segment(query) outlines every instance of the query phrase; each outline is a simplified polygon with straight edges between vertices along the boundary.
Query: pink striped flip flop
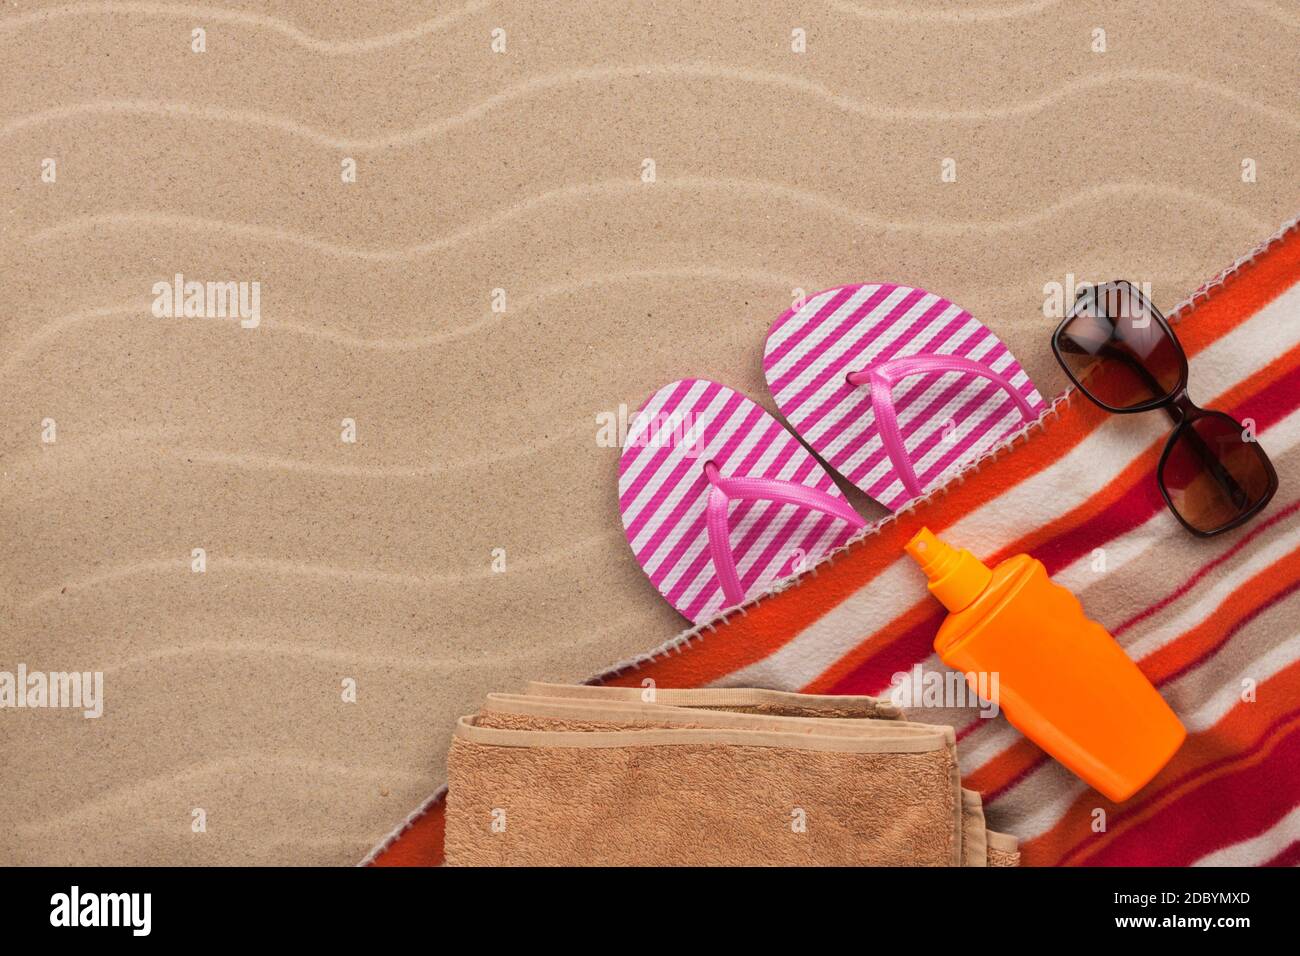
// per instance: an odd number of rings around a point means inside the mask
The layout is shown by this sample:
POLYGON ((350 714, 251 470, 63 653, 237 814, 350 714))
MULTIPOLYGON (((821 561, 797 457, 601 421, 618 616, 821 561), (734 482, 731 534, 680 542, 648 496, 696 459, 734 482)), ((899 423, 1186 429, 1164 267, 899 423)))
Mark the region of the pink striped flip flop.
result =
POLYGON ((782 315, 769 330, 764 357, 765 375, 777 405, 798 435, 834 469, 871 497, 894 511, 990 449, 1001 438, 1039 416, 1046 406, 1020 365, 995 335, 958 305, 924 290, 892 284, 858 284, 823 291, 782 315))
POLYGON ((620 463, 620 508, 626 536, 640 564, 665 598, 692 622, 706 621, 814 562, 841 544, 866 523, 844 498, 832 478, 795 437, 762 408, 730 388, 707 380, 685 379, 662 387, 642 406, 630 424, 620 463))

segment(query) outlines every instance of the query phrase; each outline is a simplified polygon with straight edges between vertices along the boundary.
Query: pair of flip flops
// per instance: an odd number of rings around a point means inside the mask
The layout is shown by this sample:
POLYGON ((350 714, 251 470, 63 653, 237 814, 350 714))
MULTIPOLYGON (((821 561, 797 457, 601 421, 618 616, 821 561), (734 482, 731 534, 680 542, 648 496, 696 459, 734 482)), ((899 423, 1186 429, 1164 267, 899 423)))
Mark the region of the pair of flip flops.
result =
POLYGON ((765 375, 775 402, 797 437, 754 402, 724 385, 702 379, 683 379, 660 388, 633 416, 620 462, 620 509, 627 538, 642 568, 665 598, 692 622, 706 621, 807 567, 846 542, 865 525, 816 456, 861 490, 893 511, 918 496, 1045 410, 1044 402, 1016 360, 992 332, 954 303, 924 290, 891 284, 858 284, 823 291, 780 316, 768 332, 764 360, 765 375))

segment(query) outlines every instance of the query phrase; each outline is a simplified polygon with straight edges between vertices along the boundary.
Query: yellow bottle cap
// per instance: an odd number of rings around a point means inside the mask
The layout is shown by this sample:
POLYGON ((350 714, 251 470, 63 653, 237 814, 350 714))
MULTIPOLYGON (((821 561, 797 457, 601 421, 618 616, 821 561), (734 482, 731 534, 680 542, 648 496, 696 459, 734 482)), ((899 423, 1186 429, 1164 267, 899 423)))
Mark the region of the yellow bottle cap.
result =
POLYGON ((960 611, 973 602, 988 586, 992 578, 992 571, 966 549, 956 549, 939 539, 927 528, 923 528, 905 546, 906 553, 915 560, 929 581, 928 589, 951 612, 960 611))

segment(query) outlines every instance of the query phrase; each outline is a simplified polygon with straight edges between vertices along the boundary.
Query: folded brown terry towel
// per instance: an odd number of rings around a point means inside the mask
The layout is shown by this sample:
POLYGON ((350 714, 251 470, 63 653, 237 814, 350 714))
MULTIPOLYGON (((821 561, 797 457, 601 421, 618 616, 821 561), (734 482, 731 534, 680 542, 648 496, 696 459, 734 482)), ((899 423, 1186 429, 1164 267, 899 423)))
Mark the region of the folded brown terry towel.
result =
POLYGON ((1015 838, 986 832, 979 795, 960 788, 952 728, 908 722, 890 702, 868 697, 819 697, 753 689, 671 690, 532 684, 525 695, 490 694, 480 714, 459 720, 450 754, 445 846, 448 865, 1017 865, 1015 838))

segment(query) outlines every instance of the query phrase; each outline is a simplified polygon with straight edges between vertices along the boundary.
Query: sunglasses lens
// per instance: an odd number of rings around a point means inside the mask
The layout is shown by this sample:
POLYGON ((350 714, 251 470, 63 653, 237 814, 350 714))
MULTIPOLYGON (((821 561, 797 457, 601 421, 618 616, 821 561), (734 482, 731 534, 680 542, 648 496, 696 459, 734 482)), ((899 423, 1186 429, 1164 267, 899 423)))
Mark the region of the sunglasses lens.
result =
POLYGON ((1147 299, 1128 283, 1110 283, 1092 288, 1079 297, 1056 337, 1059 356, 1082 389, 1103 406, 1120 411, 1150 404, 1174 395, 1183 385, 1185 363, 1182 350, 1147 299))
POLYGON ((1174 509, 1188 525, 1206 534, 1218 531, 1265 503, 1276 489, 1276 479, 1258 442, 1245 438, 1244 426, 1227 415, 1211 412, 1180 425, 1174 435, 1160 471, 1159 479, 1174 509))

